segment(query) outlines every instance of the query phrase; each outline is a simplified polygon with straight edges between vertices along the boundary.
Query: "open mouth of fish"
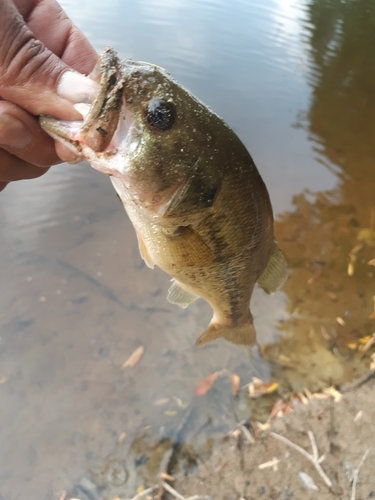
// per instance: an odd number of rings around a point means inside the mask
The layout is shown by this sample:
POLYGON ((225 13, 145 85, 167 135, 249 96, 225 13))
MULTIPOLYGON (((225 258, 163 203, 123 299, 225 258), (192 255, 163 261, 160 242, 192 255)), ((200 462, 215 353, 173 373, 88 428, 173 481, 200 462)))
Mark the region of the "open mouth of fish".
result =
POLYGON ((135 123, 134 117, 124 106, 125 79, 121 74, 118 57, 109 51, 101 57, 97 66, 88 77, 98 83, 98 92, 93 102, 78 102, 74 104, 75 109, 82 115, 82 120, 74 121, 66 121, 58 120, 48 116, 41 116, 40 122, 43 129, 47 131, 50 136, 61 143, 81 159, 86 159, 92 163, 95 168, 110 175, 116 175, 118 168, 110 161, 116 154, 120 154, 126 150, 128 136, 135 123))
POLYGON ((40 116, 40 123, 42 127, 50 136, 70 150, 80 160, 87 159, 94 168, 112 177, 119 179, 133 202, 145 209, 149 209, 157 216, 164 216, 176 206, 184 195, 189 186, 189 179, 180 179, 172 186, 164 189, 146 190, 140 184, 132 183, 127 172, 127 153, 136 148, 141 140, 142 132, 132 111, 126 104, 126 89, 127 77, 124 73, 117 55, 110 49, 106 49, 101 56, 97 66, 88 77, 98 83, 98 92, 93 102, 78 102, 74 104, 75 109, 82 115, 82 120, 72 121, 62 121, 49 116, 40 116))

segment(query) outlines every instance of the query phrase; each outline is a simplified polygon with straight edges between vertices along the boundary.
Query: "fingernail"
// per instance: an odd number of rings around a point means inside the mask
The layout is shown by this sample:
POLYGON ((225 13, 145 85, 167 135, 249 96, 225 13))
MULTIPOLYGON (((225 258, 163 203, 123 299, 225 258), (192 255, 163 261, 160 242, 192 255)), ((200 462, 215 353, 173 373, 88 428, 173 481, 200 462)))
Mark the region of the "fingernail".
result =
POLYGON ((91 103, 94 99, 98 90, 98 84, 89 78, 77 72, 69 71, 64 72, 60 79, 57 88, 57 94, 61 97, 67 99, 73 103, 91 103))
POLYGON ((19 120, 8 114, 5 113, 0 115, 0 145, 8 149, 22 149, 30 143, 32 139, 32 135, 30 130, 24 123, 19 120))
POLYGON ((57 142, 56 141, 55 147, 57 155, 65 162, 67 162, 73 165, 79 163, 83 161, 83 158, 78 156, 77 155, 76 151, 71 150, 67 147, 61 143, 57 142))

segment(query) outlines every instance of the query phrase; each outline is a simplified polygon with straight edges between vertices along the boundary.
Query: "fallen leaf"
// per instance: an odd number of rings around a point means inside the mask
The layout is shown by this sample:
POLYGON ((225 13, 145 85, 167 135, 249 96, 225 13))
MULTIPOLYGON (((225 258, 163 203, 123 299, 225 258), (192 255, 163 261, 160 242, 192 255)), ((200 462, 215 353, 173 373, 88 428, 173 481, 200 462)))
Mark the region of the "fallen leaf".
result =
POLYGON ((298 476, 303 486, 307 489, 309 489, 315 491, 319 491, 319 489, 317 485, 315 483, 311 476, 310 477, 307 473, 300 471, 302 472, 298 472, 298 476))
POLYGON ((136 489, 136 494, 140 494, 141 493, 145 490, 145 486, 142 485, 140 486, 136 489))
POLYGON ((203 379, 195 386, 194 393, 195 395, 202 396, 208 393, 218 376, 218 372, 214 372, 203 379))
POLYGON ((348 343, 347 346, 349 349, 353 350, 357 349, 357 344, 355 343, 348 343))
POLYGON ((359 411, 358 411, 353 420, 353 422, 357 423, 358 422, 362 419, 363 415, 363 411, 361 410, 359 411))
POLYGON ((283 355, 285 354, 280 354, 278 357, 279 361, 283 363, 289 363, 291 362, 291 358, 287 356, 283 355))
POLYGON ((278 414, 282 409, 284 405, 284 401, 281 399, 280 399, 276 401, 276 402, 273 406, 270 413, 268 420, 268 421, 272 421, 278 414))
POLYGON ((336 320, 339 325, 344 326, 345 326, 345 321, 342 319, 344 318, 338 317, 337 316, 336 320))
POLYGON ((134 367, 140 360, 144 352, 144 346, 139 346, 123 364, 122 367, 123 369, 129 367, 134 367))
POLYGON ((360 345, 358 350, 361 352, 365 352, 372 347, 375 343, 375 332, 372 336, 368 336, 370 337, 366 344, 362 345, 360 345))
POLYGON ((304 390, 304 392, 306 396, 308 399, 312 399, 312 394, 309 390, 309 389, 305 387, 304 390))
POLYGON ((175 481, 175 478, 172 476, 164 472, 161 472, 160 475, 161 478, 167 481, 171 482, 175 481))
POLYGON ((368 263, 368 265, 373 266, 375 266, 375 259, 371 259, 368 263))
POLYGON ((354 274, 354 266, 352 262, 349 262, 347 270, 347 274, 350 276, 353 276, 354 274))
POLYGON ((232 392, 234 396, 237 396, 239 391, 240 385, 240 378, 236 373, 232 373, 231 376, 231 384, 232 392))
POLYGON ((311 399, 324 400, 328 399, 330 396, 330 394, 328 393, 315 393, 311 395, 311 399))
POLYGON ((366 245, 371 246, 375 246, 375 233, 372 229, 366 228, 361 230, 360 230, 357 236, 357 240, 359 241, 363 241, 366 245))
POLYGON ((153 402, 153 405, 158 406, 162 406, 168 403, 171 400, 168 398, 162 398, 160 399, 159 399, 153 402))
POLYGON ((335 293, 331 292, 327 292, 328 297, 333 301, 335 301, 333 302, 337 301, 337 295, 335 293))
POLYGON ((280 384, 277 382, 270 383, 266 383, 260 379, 256 378, 258 377, 253 377, 252 382, 248 384, 249 392, 249 396, 252 398, 257 398, 263 395, 270 394, 276 391, 278 388, 280 384))
POLYGON ((186 409, 189 405, 189 403, 185 402, 181 399, 175 396, 173 396, 174 399, 178 407, 183 408, 181 409, 186 409))
POLYGON ((375 319, 375 311, 374 311, 370 314, 369 319, 375 319))
POLYGON ((269 384, 269 386, 266 391, 267 394, 270 394, 276 391, 280 385, 280 383, 276 382, 269 384))
POLYGON ((292 405, 290 401, 286 402, 282 400, 278 400, 274 405, 271 411, 268 421, 269 422, 276 418, 277 417, 282 417, 291 411, 292 407, 292 405))
POLYGON ((339 402, 343 397, 343 395, 333 387, 331 387, 324 389, 324 393, 329 395, 333 398, 335 402, 339 402))
POLYGON ((297 397, 306 407, 309 403, 309 401, 307 397, 303 394, 299 392, 298 394, 297 392, 297 397))
POLYGON ((120 444, 124 441, 126 437, 126 433, 124 432, 122 432, 119 436, 117 442, 119 444, 120 444))
POLYGON ((166 416, 172 417, 177 415, 177 411, 165 411, 164 414, 166 416))
POLYGON ((272 425, 268 422, 267 422, 263 424, 260 422, 256 422, 256 424, 259 430, 264 431, 269 430, 271 426, 272 425))
POLYGON ((366 336, 359 338, 358 341, 361 345, 366 345, 372 337, 372 335, 366 335, 366 336))

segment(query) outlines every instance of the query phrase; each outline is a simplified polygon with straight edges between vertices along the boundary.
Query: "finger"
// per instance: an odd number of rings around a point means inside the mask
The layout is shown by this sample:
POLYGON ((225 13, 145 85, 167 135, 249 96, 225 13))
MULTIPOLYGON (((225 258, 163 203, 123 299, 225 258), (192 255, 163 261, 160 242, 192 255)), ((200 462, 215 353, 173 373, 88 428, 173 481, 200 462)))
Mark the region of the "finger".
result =
POLYGON ((59 4, 54 0, 39 0, 37 3, 23 0, 15 0, 15 4, 23 17, 26 23, 34 34, 47 48, 61 59, 69 66, 84 74, 90 73, 96 63, 97 55, 95 50, 80 30, 76 27, 65 13, 59 4))
POLYGON ((55 152, 54 142, 40 127, 37 119, 32 116, 25 111, 14 104, 6 101, 0 101, 0 147, 9 153, 27 162, 39 167, 48 167, 61 161, 55 152))
MULTIPOLYGON (((2 0, 2 14, 0 18, 0 33, 2 33, 2 39, 0 47, 0 94, 3 99, 14 102, 34 115, 49 114, 61 119, 79 119, 79 115, 69 100, 59 96, 56 92, 59 80, 62 75, 68 68, 63 62, 44 46, 42 42, 36 38, 25 22, 13 3, 8 0, 2 0)), ((77 82, 81 77, 80 86, 87 87, 87 92, 94 96, 96 87, 90 80, 77 73, 76 78, 77 82)))
POLYGON ((4 183, 25 179, 31 179, 36 178, 42 175, 49 170, 45 168, 38 167, 27 162, 11 154, 4 150, 0 149, 0 189, 2 184, 4 189, 4 183))

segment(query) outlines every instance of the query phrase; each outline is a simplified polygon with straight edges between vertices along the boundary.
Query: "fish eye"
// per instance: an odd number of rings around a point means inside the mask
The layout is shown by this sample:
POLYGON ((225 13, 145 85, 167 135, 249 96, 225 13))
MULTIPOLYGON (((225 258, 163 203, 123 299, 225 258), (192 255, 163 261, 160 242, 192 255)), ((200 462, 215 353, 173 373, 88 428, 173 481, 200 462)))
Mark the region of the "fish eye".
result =
POLYGON ((146 118, 149 125, 159 130, 164 131, 169 130, 173 126, 175 119, 175 107, 172 103, 160 98, 152 98, 148 103, 145 113, 146 118))

